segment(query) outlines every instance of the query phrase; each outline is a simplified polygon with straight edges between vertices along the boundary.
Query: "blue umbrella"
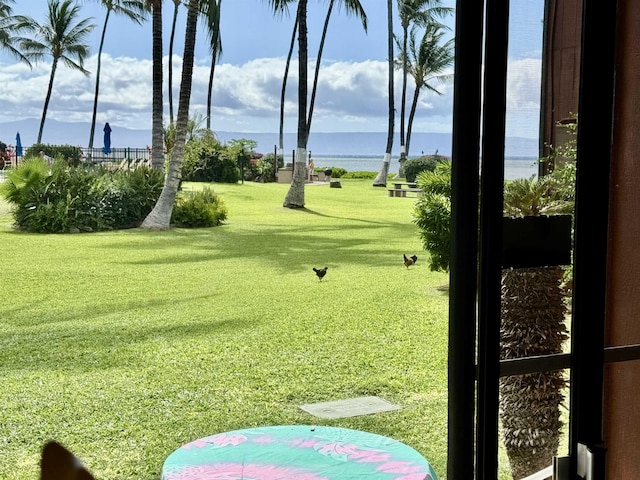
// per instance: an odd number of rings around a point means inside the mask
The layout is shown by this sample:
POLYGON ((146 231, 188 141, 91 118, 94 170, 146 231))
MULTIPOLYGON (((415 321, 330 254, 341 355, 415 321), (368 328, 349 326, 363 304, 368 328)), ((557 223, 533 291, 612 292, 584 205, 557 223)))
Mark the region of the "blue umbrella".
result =
POLYGON ((23 154, 20 134, 19 131, 16 135, 16 157, 21 157, 23 154))
POLYGON ((108 122, 105 124, 104 131, 104 145, 103 150, 102 148, 103 153, 107 154, 111 153, 111 128, 108 122))

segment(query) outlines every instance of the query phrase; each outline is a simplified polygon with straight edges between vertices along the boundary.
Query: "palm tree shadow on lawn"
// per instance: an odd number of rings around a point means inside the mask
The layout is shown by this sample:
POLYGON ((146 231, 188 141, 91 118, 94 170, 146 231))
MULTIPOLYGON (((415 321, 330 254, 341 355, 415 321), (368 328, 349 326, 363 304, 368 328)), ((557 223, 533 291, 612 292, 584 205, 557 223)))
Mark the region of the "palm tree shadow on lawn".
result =
POLYGON ((384 221, 366 220, 361 218, 347 217, 337 216, 333 215, 329 215, 304 207, 297 210, 307 213, 321 217, 337 219, 366 223, 381 225, 389 225, 400 224, 400 222, 396 222, 392 223, 384 221))

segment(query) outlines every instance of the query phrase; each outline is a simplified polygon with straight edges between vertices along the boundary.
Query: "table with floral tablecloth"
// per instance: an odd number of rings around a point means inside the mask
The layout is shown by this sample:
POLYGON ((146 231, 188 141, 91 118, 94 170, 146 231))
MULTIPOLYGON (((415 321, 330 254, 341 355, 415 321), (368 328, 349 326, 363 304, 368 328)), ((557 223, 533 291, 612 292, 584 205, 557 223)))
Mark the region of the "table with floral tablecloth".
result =
POLYGON ((165 461, 162 472, 162 480, 233 480, 237 479, 256 480, 339 480, 360 479, 383 480, 437 480, 437 476, 428 461, 414 449, 394 439, 376 434, 344 428, 321 426, 296 425, 259 427, 232 431, 209 436, 188 443, 173 452, 165 461))

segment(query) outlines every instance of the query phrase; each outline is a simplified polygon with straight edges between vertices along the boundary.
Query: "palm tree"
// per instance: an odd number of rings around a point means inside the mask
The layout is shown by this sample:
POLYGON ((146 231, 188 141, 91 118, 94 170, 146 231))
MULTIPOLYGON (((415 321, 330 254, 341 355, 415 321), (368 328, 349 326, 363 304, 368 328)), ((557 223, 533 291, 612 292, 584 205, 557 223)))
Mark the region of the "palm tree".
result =
MULTIPOLYGON (((567 336, 565 320, 566 306, 563 284, 565 268, 561 266, 504 269, 502 273, 501 300, 500 359, 508 359, 561 353, 567 336)), ((562 427, 560 412, 566 382, 562 371, 550 371, 500 378, 500 407, 503 438, 513 478, 524 478, 546 467, 557 453, 562 427)), ((572 187, 558 181, 564 175, 559 171, 541 178, 521 179, 505 183, 504 200, 504 215, 522 217, 559 214, 571 214, 573 210, 572 187)))
POLYGON ((284 113, 286 93, 286 88, 289 70, 297 33, 298 23, 297 17, 295 20, 291 38, 290 45, 286 61, 281 92, 280 108, 279 127, 279 148, 281 152, 283 152, 284 142, 283 138, 284 136, 284 113))
POLYGON ((174 204, 181 178, 181 174, 189 117, 189 111, 195 50, 195 44, 200 0, 189 0, 186 27, 183 60, 182 76, 176 125, 175 143, 171 155, 167 177, 159 199, 153 209, 145 219, 140 227, 150 229, 170 229, 170 222, 174 204))
MULTIPOLYGON (((308 133, 310 130, 316 94, 322 55, 329 23, 335 2, 335 0, 330 0, 325 20, 316 62, 313 86, 309 106, 307 124, 308 133)), ((279 133, 279 147, 281 152, 283 149, 284 110, 285 102, 286 87, 290 65, 290 61, 292 57, 298 25, 298 19, 296 18, 293 30, 289 49, 286 62, 281 93, 279 133)), ((343 0, 348 13, 353 13, 360 18, 365 32, 367 29, 367 18, 359 0, 343 0)), ((281 13, 287 9, 288 3, 295 0, 271 1, 274 6, 274 11, 281 13)))
POLYGON ((220 24, 221 6, 222 0, 208 0, 203 6, 203 13, 205 20, 210 47, 210 51, 212 58, 210 69, 208 91, 206 122, 207 131, 211 129, 211 113, 213 86, 214 77, 216 64, 219 57, 222 53, 222 46, 220 34, 220 24))
MULTIPOLYGON (((286 61, 281 92, 279 126, 279 150, 283 152, 284 143, 283 139, 284 135, 284 113, 285 103, 286 87, 290 65, 296 38, 298 25, 298 18, 296 17, 291 37, 290 45, 286 61)), ((288 12, 289 3, 291 3, 296 0, 269 0, 275 14, 281 15, 288 12)))
MULTIPOLYGON (((307 129, 310 131, 316 93, 323 49, 330 19, 335 2, 335 0, 330 0, 325 20, 316 62, 314 78, 309 106, 307 129)), ((361 20, 364 31, 367 32, 367 16, 359 0, 342 0, 348 13, 353 13, 361 20)))
POLYGON ((23 16, 14 16, 12 10, 10 3, 14 3, 14 0, 0 0, 0 48, 16 58, 30 67, 32 66, 27 57, 26 58, 16 45, 16 38, 12 35, 17 32, 17 25, 25 22, 23 16))
POLYGON ((24 17, 18 28, 25 28, 33 32, 34 38, 20 38, 19 41, 25 56, 30 60, 40 61, 48 53, 53 59, 50 77, 37 139, 37 143, 41 143, 43 130, 49 103, 51 97, 56 70, 60 60, 67 66, 88 76, 90 74, 84 67, 84 61, 89 53, 89 47, 85 42, 91 31, 95 28, 95 24, 90 23, 90 18, 76 21, 81 9, 70 0, 49 0, 46 22, 42 25, 38 24, 35 20, 29 17, 24 17))
POLYGON ((403 80, 401 98, 400 127, 400 158, 401 166, 406 156, 405 123, 408 64, 407 48, 409 27, 413 24, 424 26, 430 23, 435 23, 436 18, 441 18, 453 12, 453 9, 441 6, 441 0, 398 0, 398 9, 402 31, 402 43, 401 54, 403 59, 402 76, 403 80))
POLYGON ((151 162, 152 168, 160 170, 164 168, 164 140, 163 117, 163 94, 162 90, 163 82, 163 70, 162 59, 163 55, 162 26, 162 0, 148 0, 147 6, 150 6, 152 10, 152 141, 151 162))
POLYGON ((307 142, 308 138, 307 117, 307 97, 308 63, 307 20, 307 0, 299 0, 297 13, 298 29, 298 71, 299 75, 298 86, 298 117, 297 148, 291 185, 284 201, 283 206, 290 208, 301 208, 305 206, 304 196, 305 192, 304 188, 307 175, 307 142))
MULTIPOLYGON (((444 73, 453 65, 454 57, 454 40, 450 39, 440 46, 440 42, 445 32, 440 23, 428 23, 419 45, 416 40, 416 28, 412 28, 409 38, 407 66, 407 71, 413 78, 415 86, 407 127, 405 149, 408 156, 413 122, 421 90, 425 88, 436 94, 442 95, 430 82, 448 82, 453 79, 453 75, 444 73)), ((400 54, 400 64, 405 65, 404 55, 400 54)))
POLYGON ((386 186, 393 143, 395 113, 394 96, 394 52, 393 41, 394 37, 393 28, 393 11, 392 0, 387 0, 387 4, 388 50, 388 131, 386 147, 383 162, 380 170, 373 183, 373 186, 386 186))
POLYGON ((92 120, 88 148, 93 148, 94 137, 99 93, 99 88, 101 69, 101 59, 107 27, 110 16, 112 12, 117 15, 123 15, 140 25, 145 19, 146 10, 144 0, 99 0, 106 11, 97 58, 96 78, 92 120))
POLYGON ((174 6, 172 25, 169 44, 168 61, 168 89, 169 117, 170 126, 173 122, 174 116, 173 101, 173 59, 172 61, 173 53, 173 48, 175 36, 176 25, 179 8, 183 0, 173 0, 174 6))

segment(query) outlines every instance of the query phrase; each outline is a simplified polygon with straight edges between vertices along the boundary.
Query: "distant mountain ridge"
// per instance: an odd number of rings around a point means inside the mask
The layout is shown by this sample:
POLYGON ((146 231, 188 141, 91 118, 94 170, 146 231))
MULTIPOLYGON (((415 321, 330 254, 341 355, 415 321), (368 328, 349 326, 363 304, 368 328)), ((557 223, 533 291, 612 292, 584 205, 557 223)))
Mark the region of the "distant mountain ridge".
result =
MULTIPOLYGON (((311 132, 307 146, 313 155, 327 156, 331 155, 352 156, 378 156, 383 157, 387 136, 386 132, 311 132)), ((43 135, 43 143, 87 146, 90 129, 90 122, 64 122, 48 119, 45 124, 43 135)), ((436 153, 451 156, 451 133, 434 133, 412 132, 410 156, 436 153)), ((36 119, 26 119, 17 121, 0 123, 0 141, 14 146, 16 142, 16 133, 20 132, 22 147, 27 147, 36 142, 40 121, 36 119)), ((112 148, 144 148, 151 145, 151 129, 129 129, 110 122, 112 148)), ((242 138, 254 140, 258 143, 256 150, 263 153, 272 153, 278 142, 278 133, 229 132, 220 131, 215 133, 222 142, 242 138)), ((507 137, 505 148, 505 156, 510 157, 536 158, 538 154, 538 139, 518 137, 507 137)), ((289 156, 296 146, 297 133, 284 133, 285 156, 289 156)), ((99 148, 102 144, 104 123, 97 123, 93 146, 99 148)), ((397 135, 394 141, 394 157, 399 149, 399 139, 397 135)))

